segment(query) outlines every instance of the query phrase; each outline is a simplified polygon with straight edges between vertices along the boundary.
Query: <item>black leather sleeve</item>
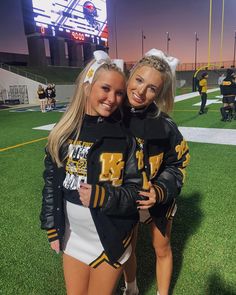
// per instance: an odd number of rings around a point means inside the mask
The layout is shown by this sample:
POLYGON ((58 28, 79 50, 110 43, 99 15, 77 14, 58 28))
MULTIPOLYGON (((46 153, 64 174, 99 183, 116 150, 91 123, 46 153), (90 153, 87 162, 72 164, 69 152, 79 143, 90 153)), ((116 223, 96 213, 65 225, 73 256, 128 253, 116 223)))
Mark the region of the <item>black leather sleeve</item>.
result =
POLYGON ((49 154, 46 149, 46 153, 44 161, 45 169, 43 175, 44 181, 44 185, 42 193, 42 205, 40 217, 41 224, 41 228, 47 230, 51 229, 56 227, 55 222, 55 218, 54 214, 55 210, 54 206, 55 202, 54 201, 54 185, 55 169, 55 165, 52 160, 50 155, 49 154))
POLYGON ((126 216, 138 213, 136 203, 138 191, 140 190, 142 182, 141 174, 138 170, 137 166, 137 162, 135 154, 136 150, 136 142, 134 138, 130 138, 130 146, 128 150, 128 155, 126 161, 124 170, 123 183, 120 187, 116 187, 109 183, 105 183, 101 185, 97 185, 93 186, 92 199, 91 197, 90 207, 100 207, 102 212, 108 215, 126 216))
POLYGON ((153 185, 157 195, 157 204, 161 203, 164 204, 175 198, 180 192, 184 182, 186 165, 187 166, 190 159, 189 150, 188 146, 182 135, 173 121, 169 118, 165 118, 169 134, 169 143, 166 151, 164 155, 163 160, 160 171, 151 181, 153 185))

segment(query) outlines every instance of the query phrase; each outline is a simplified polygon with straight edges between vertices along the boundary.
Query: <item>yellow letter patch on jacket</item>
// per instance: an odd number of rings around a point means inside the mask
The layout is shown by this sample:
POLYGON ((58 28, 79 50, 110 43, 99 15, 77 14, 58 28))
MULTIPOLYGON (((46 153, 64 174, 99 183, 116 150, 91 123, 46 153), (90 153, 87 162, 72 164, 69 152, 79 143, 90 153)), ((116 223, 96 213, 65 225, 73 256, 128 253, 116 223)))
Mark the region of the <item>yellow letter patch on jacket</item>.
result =
POLYGON ((104 153, 100 156, 100 160, 102 164, 102 169, 99 178, 100 181, 108 181, 110 180, 114 186, 118 186, 122 184, 122 173, 124 166, 123 156, 122 153, 104 153))

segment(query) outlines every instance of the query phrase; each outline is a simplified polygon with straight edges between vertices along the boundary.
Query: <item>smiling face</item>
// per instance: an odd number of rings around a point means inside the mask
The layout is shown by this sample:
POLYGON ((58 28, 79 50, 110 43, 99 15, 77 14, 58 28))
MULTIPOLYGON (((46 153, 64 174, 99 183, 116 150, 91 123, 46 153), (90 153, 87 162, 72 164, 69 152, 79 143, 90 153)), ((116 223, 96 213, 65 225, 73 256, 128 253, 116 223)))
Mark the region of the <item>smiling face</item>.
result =
POLYGON ((122 102, 124 98, 126 89, 125 80, 121 73, 114 70, 108 70, 100 69, 96 80, 92 86, 89 94, 87 100, 86 110, 86 114, 94 116, 100 116, 107 117, 111 115, 119 106, 122 102))
POLYGON ((162 74, 157 70, 147 65, 137 68, 132 76, 128 82, 127 89, 127 93, 129 104, 135 108, 142 108, 147 106, 151 104, 155 100, 162 89, 163 83, 162 74))

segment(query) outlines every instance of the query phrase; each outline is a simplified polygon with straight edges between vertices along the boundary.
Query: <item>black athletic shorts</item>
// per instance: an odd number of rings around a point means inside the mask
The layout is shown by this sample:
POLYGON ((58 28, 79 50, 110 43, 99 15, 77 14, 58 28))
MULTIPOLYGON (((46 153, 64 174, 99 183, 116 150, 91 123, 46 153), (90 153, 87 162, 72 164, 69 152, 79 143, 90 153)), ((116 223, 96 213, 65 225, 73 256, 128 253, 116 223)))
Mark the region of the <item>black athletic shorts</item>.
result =
POLYGON ((235 99, 235 96, 223 96, 223 101, 222 99, 223 103, 228 103, 229 104, 234 103, 235 99))

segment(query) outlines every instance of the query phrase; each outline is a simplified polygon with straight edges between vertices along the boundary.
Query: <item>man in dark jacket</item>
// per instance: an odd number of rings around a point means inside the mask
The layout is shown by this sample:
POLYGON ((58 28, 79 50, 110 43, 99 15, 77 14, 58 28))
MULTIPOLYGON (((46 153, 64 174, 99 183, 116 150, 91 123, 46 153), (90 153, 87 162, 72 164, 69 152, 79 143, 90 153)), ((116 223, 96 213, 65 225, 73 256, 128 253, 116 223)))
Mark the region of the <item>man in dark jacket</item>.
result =
POLYGON ((220 110, 222 117, 221 121, 226 121, 229 120, 230 122, 233 116, 233 112, 235 112, 235 101, 236 89, 235 74, 233 70, 231 69, 227 69, 226 77, 223 81, 221 86, 221 90, 223 97, 222 101, 223 103, 223 107, 220 108, 220 110))

